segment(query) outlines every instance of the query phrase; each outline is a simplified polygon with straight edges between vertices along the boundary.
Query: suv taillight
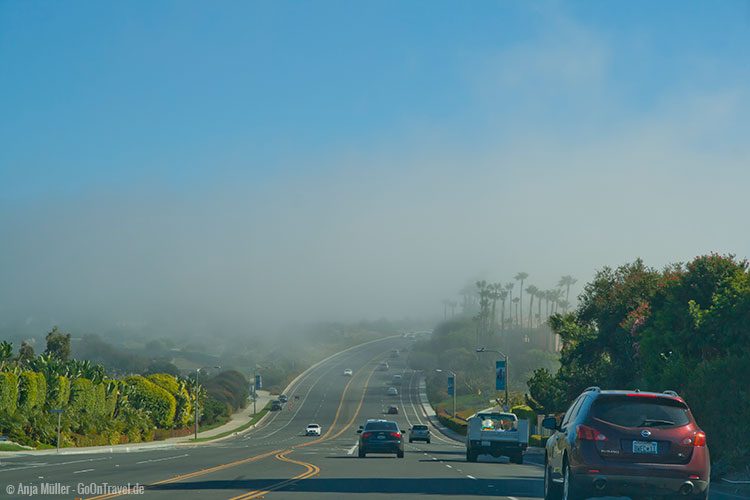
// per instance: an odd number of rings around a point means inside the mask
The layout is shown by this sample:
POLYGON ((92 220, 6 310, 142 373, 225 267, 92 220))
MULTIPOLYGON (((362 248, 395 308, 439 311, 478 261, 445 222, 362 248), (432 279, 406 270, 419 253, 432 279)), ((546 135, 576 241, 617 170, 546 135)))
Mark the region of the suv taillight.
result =
POLYGON ((606 441, 607 437, 594 428, 584 425, 580 425, 577 427, 577 431, 576 435, 578 440, 585 441, 606 441))
POLYGON ((706 435, 703 431, 698 431, 691 436, 685 438, 682 442, 682 444, 687 445, 691 445, 697 447, 702 447, 706 446, 706 435))

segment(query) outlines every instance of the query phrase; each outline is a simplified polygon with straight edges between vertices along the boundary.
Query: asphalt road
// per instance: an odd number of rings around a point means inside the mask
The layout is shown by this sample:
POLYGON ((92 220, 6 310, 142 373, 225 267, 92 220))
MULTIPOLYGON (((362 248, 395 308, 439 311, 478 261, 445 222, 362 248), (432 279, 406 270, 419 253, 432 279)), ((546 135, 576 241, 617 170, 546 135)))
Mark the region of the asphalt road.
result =
POLYGON ((395 348, 405 350, 408 340, 388 339, 351 349, 310 370, 289 390, 290 402, 282 411, 276 412, 256 430, 215 443, 122 453, 28 456, 5 459, 0 463, 0 498, 25 498, 41 495, 44 484, 60 484, 69 489, 58 494, 45 494, 44 498, 86 498, 100 500, 125 496, 94 490, 105 484, 114 487, 139 484, 146 487, 137 497, 165 499, 177 498, 250 500, 255 498, 284 499, 363 499, 404 498, 434 499, 482 497, 489 496, 521 500, 542 498, 542 467, 533 463, 540 457, 528 456, 524 465, 512 465, 504 459, 466 463, 463 445, 442 436, 433 428, 432 444, 405 444, 405 457, 371 455, 363 459, 356 458, 357 428, 368 418, 391 418, 397 420, 404 430, 417 423, 426 423, 418 405, 417 376, 406 368, 404 357, 390 359, 389 352, 395 348), (387 396, 386 391, 395 372, 404 374, 399 396, 387 396), (305 426, 312 422, 320 424, 324 432, 320 438, 302 436, 305 426), (392 368, 387 372, 376 371, 377 362, 387 358, 392 368), (388 404, 396 404, 401 412, 395 416, 383 416, 388 404), (354 377, 343 376, 344 368, 354 369, 354 377), (89 490, 79 490, 80 484, 89 490))

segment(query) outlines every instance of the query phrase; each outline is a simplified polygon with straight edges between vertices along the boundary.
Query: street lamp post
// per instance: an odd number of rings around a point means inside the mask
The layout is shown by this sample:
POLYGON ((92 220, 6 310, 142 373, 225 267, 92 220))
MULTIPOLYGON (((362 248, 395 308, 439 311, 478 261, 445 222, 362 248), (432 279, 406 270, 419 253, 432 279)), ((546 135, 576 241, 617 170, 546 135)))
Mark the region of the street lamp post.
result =
POLYGON ((496 353, 500 355, 504 358, 505 362, 505 375, 504 379, 505 393, 505 401, 504 403, 505 411, 508 411, 509 405, 508 375, 509 364, 508 357, 506 354, 498 350, 488 349, 484 347, 480 347, 476 349, 476 353, 491 352, 496 353))
MULTIPOLYGON (((199 413, 198 409, 199 403, 199 390, 198 377, 200 372, 203 368, 196 368, 195 386, 194 419, 194 437, 197 441, 198 437, 198 433, 199 423, 198 424, 199 417, 199 413)), ((219 366, 215 366, 212 368, 218 369, 222 368, 219 366)))
POLYGON ((436 369, 435 371, 439 373, 445 372, 450 373, 453 377, 453 417, 456 418, 456 405, 457 383, 457 377, 456 373, 450 370, 436 369))

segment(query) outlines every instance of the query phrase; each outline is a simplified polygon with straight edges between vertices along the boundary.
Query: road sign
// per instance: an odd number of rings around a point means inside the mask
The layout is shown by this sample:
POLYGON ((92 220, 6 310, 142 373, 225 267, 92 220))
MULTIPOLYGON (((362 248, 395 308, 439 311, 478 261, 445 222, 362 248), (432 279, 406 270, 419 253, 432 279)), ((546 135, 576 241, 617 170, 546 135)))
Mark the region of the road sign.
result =
POLYGON ((260 374, 256 374, 255 377, 255 389, 258 390, 262 389, 262 378, 260 374))
POLYGON ((448 395, 453 396, 455 391, 455 381, 453 376, 449 376, 447 380, 447 387, 448 395))
POLYGON ((507 382, 507 369, 505 360, 496 360, 496 390, 505 390, 507 382))

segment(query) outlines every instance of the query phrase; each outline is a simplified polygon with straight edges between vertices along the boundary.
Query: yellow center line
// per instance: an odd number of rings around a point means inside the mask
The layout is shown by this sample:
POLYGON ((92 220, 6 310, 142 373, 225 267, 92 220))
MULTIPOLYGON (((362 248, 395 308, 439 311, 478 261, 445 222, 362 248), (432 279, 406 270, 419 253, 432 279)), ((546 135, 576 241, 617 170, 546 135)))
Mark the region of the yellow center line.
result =
MULTIPOLYGON (((347 391, 354 378, 349 381, 345 387, 334 420, 329 429, 321 438, 305 443, 276 455, 275 458, 279 460, 300 465, 306 468, 306 472, 275 484, 264 490, 254 490, 231 498, 228 500, 250 500, 261 497, 270 492, 300 481, 314 476, 320 472, 320 468, 313 464, 294 460, 287 457, 285 457, 296 449, 320 443, 337 438, 347 430, 348 430, 357 418, 363 404, 369 383, 377 367, 373 367, 365 381, 363 391, 357 407, 352 417, 342 429, 332 436, 328 437, 337 422, 344 403, 347 391)), ((370 362, 384 355, 384 353, 371 359, 370 362)))

